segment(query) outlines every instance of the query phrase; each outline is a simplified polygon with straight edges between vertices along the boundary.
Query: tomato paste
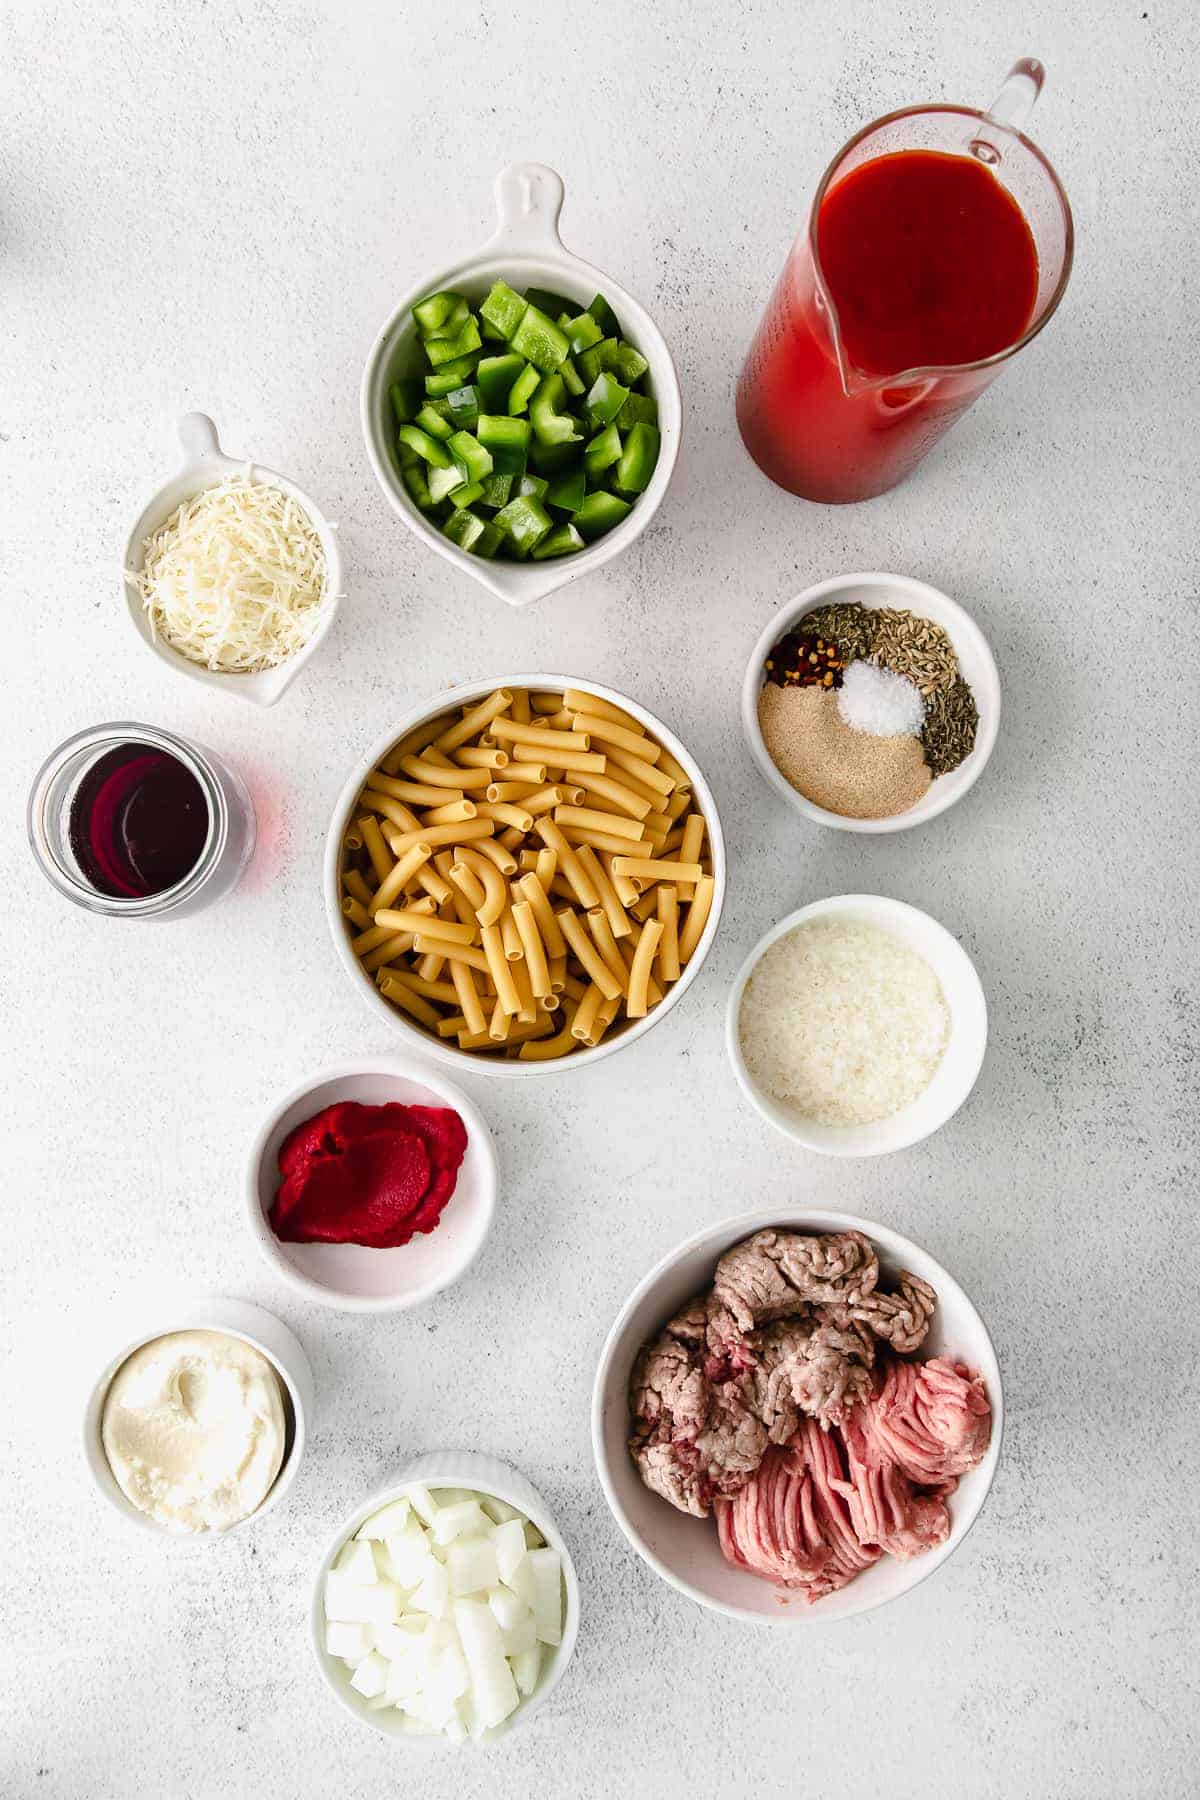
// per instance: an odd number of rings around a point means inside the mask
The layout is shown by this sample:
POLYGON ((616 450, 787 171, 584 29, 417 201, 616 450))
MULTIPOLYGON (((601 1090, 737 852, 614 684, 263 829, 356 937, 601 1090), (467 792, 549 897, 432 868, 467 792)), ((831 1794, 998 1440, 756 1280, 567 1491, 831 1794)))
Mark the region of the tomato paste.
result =
POLYGON ((344 1102, 326 1108, 293 1130, 281 1146, 278 1162, 282 1181, 269 1216, 276 1238, 292 1242, 353 1243, 374 1248, 400 1247, 415 1235, 432 1233, 454 1191, 468 1140, 460 1116, 449 1108, 344 1102))

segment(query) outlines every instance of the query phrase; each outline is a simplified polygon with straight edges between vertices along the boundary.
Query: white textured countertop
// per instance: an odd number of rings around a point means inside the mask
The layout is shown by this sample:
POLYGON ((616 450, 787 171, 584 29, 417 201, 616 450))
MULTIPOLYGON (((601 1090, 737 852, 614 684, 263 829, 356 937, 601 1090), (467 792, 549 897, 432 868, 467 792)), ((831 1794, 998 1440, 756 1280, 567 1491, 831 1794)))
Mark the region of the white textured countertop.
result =
POLYGON ((87 9, 8 0, 0 88, 0 486, 7 666, 0 711, 4 1211, 0 1455, 0 1794, 19 1800, 329 1796, 719 1796, 1182 1796, 1196 1773, 1198 831, 1195 422, 1200 404, 1194 285, 1196 16, 1185 0, 1072 0, 1029 13, 1009 0, 965 18, 955 0, 827 5, 369 6, 116 2, 90 27, 87 9), (415 1314, 371 1321, 301 1304, 262 1265, 241 1218, 241 1156, 267 1103, 330 1059, 390 1049, 333 958, 318 890, 319 853, 333 799, 361 751, 424 694, 459 680, 541 664, 624 687, 675 726, 713 779, 730 845, 732 878, 720 940, 696 990, 638 1046, 585 1074, 537 1085, 468 1084, 496 1129, 504 1188, 488 1248, 463 1284, 415 1314), (701 1222, 806 1196, 895 1224, 947 1263, 981 1305, 1004 1366, 1010 1430, 993 1498, 960 1555, 904 1603, 842 1627, 762 1635, 705 1614, 661 1584, 617 1534, 594 1478, 587 1431, 591 1370, 615 1308, 652 1261, 701 1222), (1013 57, 1034 52, 1050 71, 1034 127, 1075 203, 1080 255, 1061 314, 906 487, 865 507, 819 510, 771 488, 739 449, 730 390, 748 336, 824 162, 877 113, 924 98, 987 102, 1013 57), (494 171, 525 156, 564 173, 566 241, 643 298, 679 360, 685 442, 668 501, 637 548, 596 576, 517 615, 419 546, 384 507, 360 443, 356 391, 368 343, 401 290, 489 233, 494 171), (508 1458, 543 1489, 576 1553, 585 1602, 578 1658, 552 1704, 492 1752, 416 1762, 341 1716, 320 1689, 305 1637, 313 1565, 337 1520, 412 1451, 463 1444, 508 1458), (992 1042, 975 1098, 934 1140, 887 1160, 839 1165, 795 1151, 741 1101, 721 1047, 722 1001, 746 948, 785 908, 845 889, 895 894, 944 920, 974 955, 992 1006, 992 1042), (960 598, 985 628, 1000 663, 1006 714, 992 767, 967 802, 927 828, 873 841, 806 828, 770 796, 742 748, 735 704, 745 656, 784 598, 829 573, 874 568, 912 572, 960 598), (79 1397, 93 1359, 147 1303, 206 1290, 260 1300, 302 1336, 319 1384, 317 1430, 293 1497, 257 1531, 200 1551, 131 1531, 93 1495, 77 1447, 79 1397), (174 462, 173 417, 196 406, 214 414, 227 446, 294 474, 342 525, 349 593, 332 640, 277 710, 262 712, 175 678, 139 646, 118 601, 118 555, 134 516, 174 462), (184 924, 122 928, 73 910, 42 882, 22 841, 25 792, 40 759, 77 728, 132 716, 217 746, 253 784, 263 845, 229 902, 184 924))

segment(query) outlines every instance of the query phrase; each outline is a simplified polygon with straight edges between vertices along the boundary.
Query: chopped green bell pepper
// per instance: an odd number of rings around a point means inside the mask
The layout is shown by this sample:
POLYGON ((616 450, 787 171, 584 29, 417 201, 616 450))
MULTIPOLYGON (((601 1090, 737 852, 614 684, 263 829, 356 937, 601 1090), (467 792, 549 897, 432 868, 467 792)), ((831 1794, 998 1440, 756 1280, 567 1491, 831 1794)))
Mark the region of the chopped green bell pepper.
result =
POLYGON ((502 508, 510 499, 515 479, 514 474, 499 472, 494 469, 492 474, 486 478, 482 486, 479 504, 494 509, 502 508))
MULTIPOLYGON (((463 479, 468 483, 481 482, 493 471, 493 460, 489 451, 478 437, 465 430, 458 430, 449 438, 447 446, 463 475, 463 479)), ((481 427, 484 421, 482 415, 478 423, 481 427)))
POLYGON ((453 290, 444 290, 435 293, 418 302, 412 309, 415 322, 422 335, 427 336, 441 329, 457 308, 468 306, 465 297, 453 290))
POLYGON ((473 315, 469 315, 460 330, 452 337, 427 339, 424 346, 426 355, 432 366, 436 369, 461 358, 473 351, 481 350, 482 344, 478 325, 473 315))
POLYGON ((572 553, 585 548, 585 540, 577 528, 571 522, 564 522, 553 528, 532 551, 532 560, 541 560, 572 553))
POLYGON ((480 443, 486 445, 493 458, 494 466, 498 472, 518 475, 525 472, 531 433, 529 420, 507 416, 480 414, 477 430, 480 443))
POLYGON ((593 432, 599 431, 613 421, 621 410, 630 393, 629 387, 623 386, 609 371, 602 371, 588 392, 584 402, 584 410, 589 426, 593 432))
POLYGON ((423 341, 426 345, 433 341, 452 338, 457 336, 471 317, 471 309, 468 301, 460 295, 440 325, 422 333, 423 341))
POLYGON ((526 473, 520 477, 517 483, 517 496, 532 496, 540 500, 544 500, 550 483, 544 478, 526 473))
POLYGON ((526 310, 527 302, 504 281, 497 280, 479 309, 481 319, 492 325, 504 340, 511 340, 526 310))
POLYGON ((405 377, 392 382, 389 387, 389 396, 396 423, 401 424, 412 422, 423 403, 422 383, 419 378, 405 377))
POLYGON ((419 427, 427 432, 431 436, 443 441, 451 437, 454 427, 440 409, 445 405, 445 400, 434 402, 426 402, 418 413, 414 422, 419 427))
POLYGON ((512 387, 527 365, 522 357, 508 353, 498 356, 482 358, 475 373, 475 380, 480 392, 482 410, 492 414, 499 414, 506 411, 512 387))
POLYGON ((437 468, 447 468, 452 460, 444 446, 417 425, 406 423, 399 428, 397 436, 399 442, 407 446, 426 462, 437 468))
POLYGON ((529 305, 510 341, 512 349, 545 373, 554 370, 569 355, 569 344, 565 333, 555 324, 554 320, 534 305, 529 305))
POLYGON ((564 444, 578 441, 581 435, 569 413, 560 410, 564 401, 564 387, 561 375, 556 372, 543 377, 530 405, 530 419, 534 433, 542 444, 564 444))
POLYGON ((511 416, 524 413, 542 378, 534 364, 527 363, 511 388, 507 402, 507 411, 511 416))
POLYGON ((479 482, 463 483, 451 491, 448 497, 451 503, 455 508, 466 509, 472 506, 481 499, 483 492, 483 484, 479 482))
POLYGON ((660 434, 656 427, 638 422, 630 431, 620 458, 615 479, 616 486, 624 493, 638 494, 645 490, 653 474, 660 448, 660 434))
POLYGON ((461 470, 452 460, 447 467, 430 469, 428 477, 428 487, 433 504, 437 504, 446 499, 463 485, 461 470))
POLYGON ((577 466, 582 467, 583 442, 581 438, 563 444, 542 444, 535 435, 530 447, 529 464, 539 474, 551 476, 557 475, 577 466))
POLYGON ((607 337, 620 338, 621 334, 620 324, 615 313, 602 293, 598 293, 589 304, 587 311, 594 318, 601 329, 602 334, 607 337))
POLYGON ((613 373, 625 384, 630 387, 648 371, 649 365, 647 359, 631 345, 625 342, 620 342, 611 354, 607 367, 613 373))
POLYGON ((573 312, 577 304, 562 295, 550 290, 545 290, 535 286, 525 289, 525 297, 528 302, 552 318, 557 318, 560 313, 573 312))
POLYGON ((616 423, 623 434, 628 432, 635 423, 644 423, 658 427, 658 410, 655 400, 648 395, 634 392, 630 394, 616 418, 616 423))
POLYGON ((557 372, 561 375, 567 394, 573 398, 581 397, 586 391, 586 385, 574 364, 569 357, 560 366, 557 372))
POLYGON ((468 510, 458 509, 453 512, 442 528, 443 534, 465 551, 470 551, 475 545, 485 529, 485 522, 468 510))
POLYGON ((629 503, 615 495, 599 490, 587 495, 582 505, 574 514, 571 521, 586 541, 591 542, 603 535, 623 520, 631 509, 629 503))
POLYGON ((584 467, 587 475, 596 476, 619 461, 622 456, 622 443, 619 431, 615 424, 610 424, 589 442, 584 455, 584 467))
POLYGON ((404 486, 414 504, 422 511, 430 511, 434 503, 425 473, 425 467, 418 458, 402 469, 401 475, 404 486))
POLYGON ((590 389, 601 373, 609 367, 609 360, 617 347, 617 340, 613 338, 605 338, 581 353, 575 360, 578 373, 590 389))
POLYGON ((564 329, 568 337, 572 355, 576 355, 601 341, 604 334, 594 317, 589 312, 585 312, 569 320, 564 329))
POLYGON ((584 502, 586 490, 586 477, 583 468, 577 468, 559 476, 550 482, 544 499, 548 507, 573 514, 584 502))
POLYGON ((504 541, 504 534, 493 520, 485 521, 483 531, 472 546, 473 554, 493 559, 504 541))
POLYGON ((478 387, 469 384, 452 390, 445 397, 450 419, 455 427, 472 430, 477 421, 480 409, 480 397, 478 387))
POLYGON ((517 496, 495 515, 495 522, 505 534, 515 554, 520 558, 527 557, 552 528, 552 521, 539 500, 533 496, 517 496))

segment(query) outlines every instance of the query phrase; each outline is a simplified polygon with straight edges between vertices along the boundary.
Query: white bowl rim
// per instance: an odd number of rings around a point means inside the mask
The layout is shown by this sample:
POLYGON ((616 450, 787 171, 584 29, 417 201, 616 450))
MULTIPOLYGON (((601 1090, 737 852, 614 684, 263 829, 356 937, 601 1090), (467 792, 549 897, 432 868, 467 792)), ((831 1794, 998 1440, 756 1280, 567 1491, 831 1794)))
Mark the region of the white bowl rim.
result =
MULTIPOLYGON (((385 1484, 362 1504, 327 1544, 314 1582, 309 1613, 309 1637, 322 1679, 342 1707, 363 1726, 397 1743, 427 1751, 460 1749, 441 1733, 407 1735, 386 1733, 365 1714, 348 1703, 331 1676, 321 1628, 324 1622, 322 1584, 338 1553, 370 1516, 417 1484, 431 1489, 446 1488, 468 1489, 505 1502, 530 1520, 559 1555, 566 1595, 562 1636, 552 1667, 530 1697, 524 1698, 501 1732, 471 1747, 485 1750, 502 1741, 548 1698, 564 1677, 577 1645, 581 1608, 581 1591, 571 1552, 539 1490, 522 1474, 489 1455, 488 1463, 518 1477, 537 1502, 537 1517, 518 1489, 477 1474, 432 1475, 425 1470, 385 1484)), ((417 1467, 435 1459, 453 1472, 460 1457, 466 1463, 479 1452, 432 1452, 412 1460, 417 1467)))
POLYGON ((491 1129, 477 1105, 436 1067, 390 1054, 329 1064, 293 1088, 273 1105, 255 1133, 246 1158, 244 1192, 249 1227, 261 1254, 276 1274, 307 1298, 337 1310, 366 1314, 397 1313, 423 1304, 464 1277, 480 1255, 493 1224, 499 1184, 498 1160, 491 1129), (282 1117, 308 1095, 332 1082, 374 1075, 414 1082, 441 1096, 462 1118, 470 1139, 477 1145, 482 1162, 479 1204, 482 1214, 479 1230, 464 1259, 411 1293, 392 1296, 359 1296, 315 1280, 293 1264, 278 1247, 259 1200, 259 1176, 267 1144, 282 1117))
POLYGON ((175 1318, 140 1331, 109 1359, 88 1389, 81 1426, 81 1448, 95 1489, 119 1516, 163 1541, 196 1547, 216 1545, 257 1523, 283 1500, 297 1478, 307 1443, 309 1411, 313 1402, 314 1383, 306 1351, 289 1327, 256 1303, 209 1294, 192 1301, 181 1301, 175 1318), (109 1467, 101 1435, 104 1402, 112 1382, 122 1366, 141 1348, 168 1335, 203 1329, 238 1339, 260 1352, 272 1366, 286 1392, 292 1411, 293 1437, 291 1449, 260 1506, 224 1531, 173 1532, 136 1507, 125 1495, 109 1467), (288 1358, 297 1365, 294 1369, 261 1335, 264 1323, 285 1338, 288 1358), (101 1465, 107 1470, 107 1480, 98 1472, 101 1465))
POLYGON ((888 1155, 911 1147, 939 1131, 964 1105, 974 1089, 986 1055, 988 1024, 986 996, 972 958, 946 926, 922 909, 887 896, 862 893, 827 896, 797 908, 765 931, 744 959, 732 983, 726 1005, 725 1024, 726 1049, 738 1083, 757 1111, 773 1128, 811 1152, 837 1158, 864 1158, 876 1155, 888 1155), (765 1106, 759 1088, 747 1068, 740 1044, 739 1019, 744 988, 761 958, 776 941, 810 919, 869 909, 877 913, 883 930, 888 916, 905 915, 932 929, 950 961, 955 962, 982 1014, 978 1045, 962 1065, 961 1091, 942 1117, 887 1146, 867 1149, 855 1146, 852 1134, 871 1127, 848 1127, 844 1145, 815 1141, 798 1118, 795 1127, 784 1127, 765 1106))
MULTIPOLYGON (((812 585, 781 606, 758 637, 743 679, 741 702, 743 732, 753 761, 775 792, 805 818, 832 829, 879 836, 912 828, 933 820, 966 796, 982 775, 990 759, 998 735, 1001 716, 1001 692, 999 675, 993 652, 979 625, 960 603, 942 591, 914 577, 877 571, 839 574, 812 585), (976 764, 960 783, 938 792, 937 780, 913 809, 882 819, 859 819, 837 814, 814 803, 789 784, 768 753, 758 722, 757 705, 766 655, 789 626, 845 588, 871 586, 906 596, 912 611, 929 602, 946 609, 954 623, 943 627, 951 637, 968 643, 985 670, 987 706, 979 706, 979 726, 973 756, 976 764)), ((868 610, 876 610, 890 603, 882 596, 868 610)))
POLYGON ((591 1415, 592 1447, 597 1476, 614 1519, 633 1550, 668 1584, 704 1608, 743 1622, 770 1628, 800 1624, 833 1627, 867 1615, 902 1599, 934 1574, 963 1543, 980 1516, 989 1497, 1000 1458, 1004 1431, 1004 1399, 999 1361, 989 1329, 970 1295, 931 1253, 895 1229, 850 1213, 784 1205, 731 1216, 700 1229, 662 1256, 634 1288, 621 1307, 604 1341, 593 1383, 591 1415), (953 1291, 977 1322, 988 1365, 985 1374, 992 1411, 992 1432, 988 1450, 978 1468, 987 1476, 968 1511, 961 1515, 961 1528, 941 1546, 906 1565, 915 1572, 908 1586, 852 1614, 835 1617, 821 1614, 817 1605, 802 1611, 760 1613, 717 1600, 668 1568, 640 1537, 624 1509, 609 1475, 604 1444, 604 1405, 607 1382, 625 1324, 639 1304, 685 1255, 713 1244, 714 1258, 736 1243, 764 1228, 806 1229, 823 1231, 860 1231, 893 1261, 916 1251, 937 1272, 934 1281, 940 1302, 943 1292, 953 1291))
POLYGON ((498 229, 479 249, 419 281, 406 292, 378 332, 367 359, 360 387, 360 415, 364 441, 373 473, 391 509, 424 544, 500 598, 519 606, 543 597, 596 570, 630 545, 656 515, 673 475, 682 436, 682 400, 673 357, 658 326, 636 297, 611 277, 565 248, 557 227, 565 191, 561 175, 543 163, 521 162, 504 167, 495 179, 498 229), (541 263, 542 271, 555 270, 605 293, 617 311, 634 321, 637 346, 649 363, 659 408, 661 441, 658 462, 650 483, 624 521, 582 552, 540 563, 494 563, 464 551, 431 526, 407 496, 379 442, 373 398, 399 328, 407 319, 415 302, 427 294, 479 278, 477 272, 507 258, 541 263))
POLYGON ((148 499, 127 539, 121 573, 121 588, 127 611, 142 643, 164 664, 184 676, 256 704, 270 707, 280 699, 331 631, 343 596, 343 569, 337 530, 319 505, 295 480, 251 458, 231 456, 221 448, 214 420, 204 413, 185 413, 177 422, 177 430, 186 460, 148 499), (325 591, 328 597, 323 617, 306 643, 296 653, 272 669, 250 672, 217 672, 189 660, 152 633, 129 573, 142 568, 142 547, 147 536, 183 501, 185 484, 191 498, 248 466, 258 481, 273 485, 291 497, 308 515, 322 543, 326 561, 325 591), (170 494, 180 494, 169 506, 165 502, 170 494))
POLYGON ((698 762, 673 732, 642 704, 601 683, 569 676, 536 672, 473 680, 445 690, 404 715, 396 725, 374 743, 338 796, 326 841, 323 882, 327 918, 340 961, 373 1013, 380 1014, 403 1036, 415 1054, 423 1054, 459 1070, 502 1079, 563 1075, 612 1055, 644 1035, 674 1007, 698 977, 716 938, 725 898, 727 861, 721 825, 713 792, 698 762), (625 709, 647 726, 692 776, 692 792, 707 823, 715 886, 710 914, 695 953, 662 1002, 634 1024, 591 1047, 554 1060, 522 1062, 473 1055, 418 1031, 381 997, 374 983, 366 980, 351 947, 340 905, 339 865, 343 824, 367 774, 399 739, 436 714, 488 694, 502 686, 551 691, 576 686, 625 709))

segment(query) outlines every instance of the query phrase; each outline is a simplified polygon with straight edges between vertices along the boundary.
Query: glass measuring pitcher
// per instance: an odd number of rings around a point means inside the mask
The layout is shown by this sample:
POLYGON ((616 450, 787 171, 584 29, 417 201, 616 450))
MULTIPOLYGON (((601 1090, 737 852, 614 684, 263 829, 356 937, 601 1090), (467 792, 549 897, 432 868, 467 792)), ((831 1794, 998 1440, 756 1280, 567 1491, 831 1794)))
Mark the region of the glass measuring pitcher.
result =
POLYGON ((1016 64, 989 113, 947 104, 903 109, 864 127, 835 158, 818 185, 807 228, 797 239, 754 338, 737 387, 737 420, 746 447, 763 472, 783 488, 814 501, 836 504, 870 498, 897 486, 1001 370, 1048 322, 1065 290, 1072 262, 1073 226, 1067 197, 1049 161, 1020 130, 1042 88, 1043 67, 1028 58, 1016 64), (905 216, 903 182, 926 181, 927 197, 910 187, 907 200, 920 202, 905 216), (947 227, 939 244, 939 204, 947 227), (847 185, 868 164, 870 173, 847 185))

